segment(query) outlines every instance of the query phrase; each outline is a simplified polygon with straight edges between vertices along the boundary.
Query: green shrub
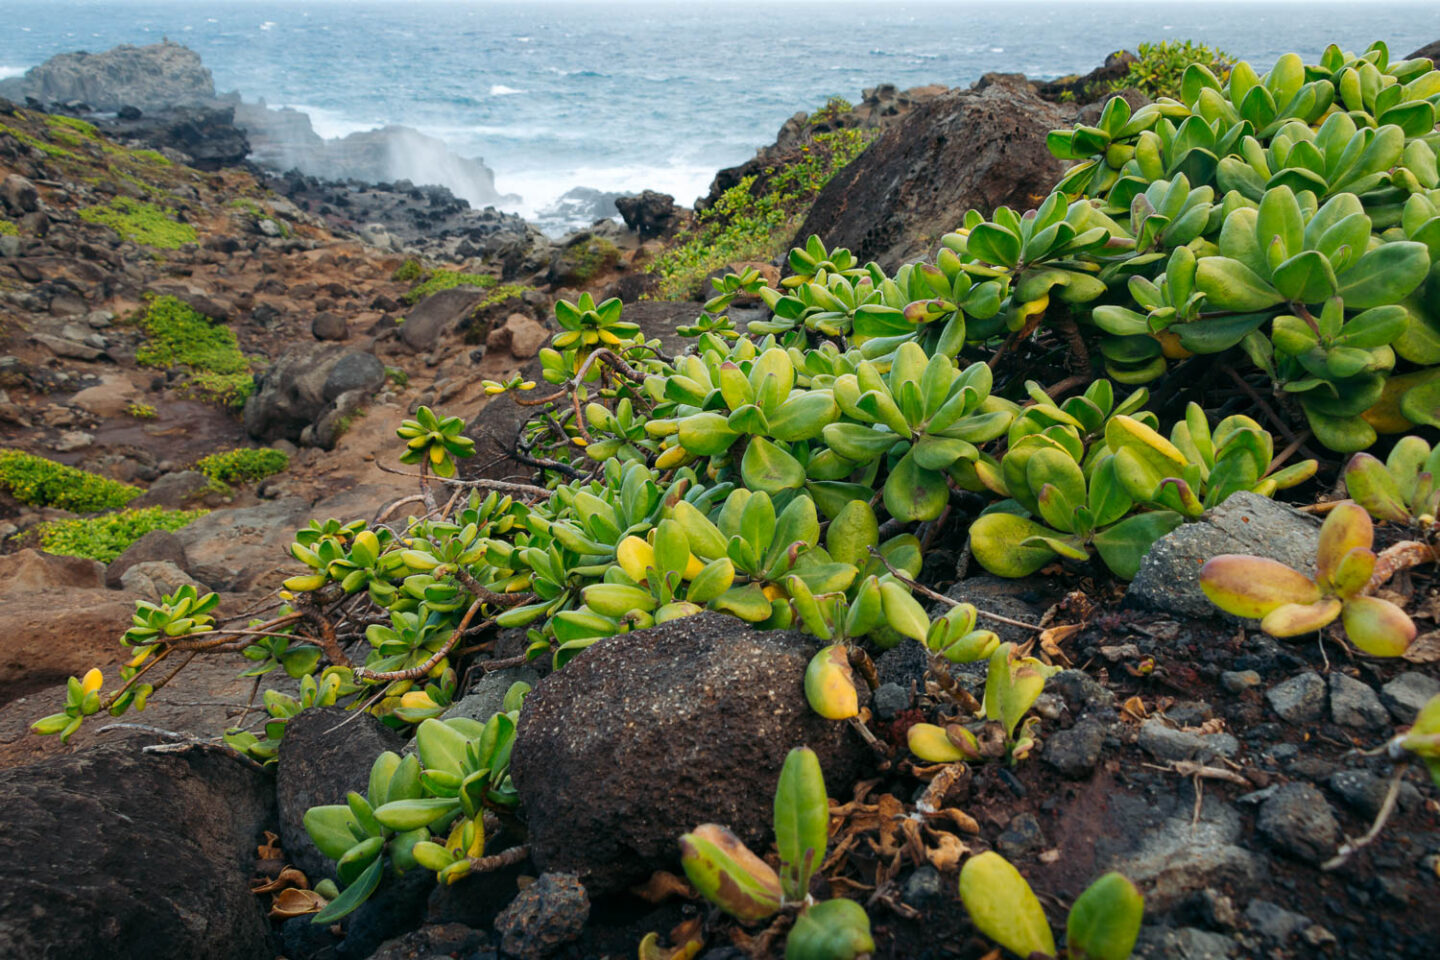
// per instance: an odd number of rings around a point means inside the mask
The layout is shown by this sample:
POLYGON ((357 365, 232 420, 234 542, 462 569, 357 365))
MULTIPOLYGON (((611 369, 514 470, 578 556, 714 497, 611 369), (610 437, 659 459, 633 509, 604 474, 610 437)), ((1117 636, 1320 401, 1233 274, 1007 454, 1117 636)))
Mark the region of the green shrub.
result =
POLYGON ((421 279, 425 273, 424 269, 418 260, 414 258, 408 258, 393 272, 392 279, 397 282, 413 282, 421 279))
POLYGON ((239 448, 209 455, 197 461, 195 468, 211 480, 221 484, 255 482, 285 470, 289 465, 289 457, 282 452, 271 448, 239 448))
POLYGON ((832 96, 827 101, 825 105, 810 115, 808 122, 811 127, 834 124, 841 115, 853 112, 853 105, 845 98, 838 96, 832 96))
POLYGON ((1136 88, 1153 100, 1163 97, 1179 98, 1181 89, 1181 79, 1192 62, 1208 68, 1223 80, 1235 59, 1223 51, 1189 41, 1168 40, 1140 43, 1137 49, 1137 58, 1129 64, 1125 76, 1111 82, 1111 90, 1117 91, 1129 88, 1136 88))
POLYGON ((13 449, 2 449, 0 453, 0 485, 20 502, 37 506, 48 506, 83 513, 119 508, 141 494, 141 489, 102 476, 13 449))
POLYGON ((488 288, 496 286, 498 279, 490 275, 472 274, 456 271, 438 270, 433 272, 423 281, 402 296, 402 301, 407 304, 413 304, 439 291, 461 286, 469 286, 488 288))
POLYGON ((128 151, 130 158, 138 162, 151 164, 162 167, 168 167, 173 165, 171 161, 160 152, 149 149, 137 149, 128 151))
POLYGON ((197 235, 193 225, 176 221, 174 210, 151 203, 117 196, 108 205, 83 208, 77 212, 83 220, 111 227, 128 240, 160 249, 176 249, 186 243, 195 242, 197 235))
POLYGON ((138 419, 153 419, 157 416, 157 412, 154 406, 149 404, 138 402, 132 402, 127 406, 126 411, 129 415, 138 419))
POLYGON ((38 138, 20 129, 0 123, 0 133, 7 134, 13 137, 24 145, 37 149, 49 156, 58 159, 76 159, 75 154, 65 148, 38 138))
POLYGON ((873 132, 849 129, 816 135, 791 162, 768 169, 764 176, 749 176, 725 192, 676 237, 674 244, 651 263, 650 272, 659 276, 658 296, 663 299, 680 299, 693 295, 707 275, 731 262, 750 260, 768 261, 786 249, 818 193, 831 178, 865 149, 873 132))
POLYGON ((98 136, 98 130, 93 124, 77 118, 61 115, 51 115, 46 118, 47 123, 53 128, 65 128, 77 132, 87 138, 93 138, 98 136))
POLYGON ((0 236, 9 235, 18 235, 18 225, 11 221, 6 219, 0 218, 0 236))
POLYGON ((107 563, 117 558, 127 547, 152 530, 176 531, 209 512, 205 509, 175 510, 156 506, 140 509, 129 509, 94 517, 48 521, 36 527, 41 549, 52 554, 85 557, 107 563))
POLYGON ((136 352, 136 360, 140 365, 161 369, 184 368, 190 375, 189 390, 202 399, 232 409, 240 407, 253 390, 252 361, 240 351, 234 332, 226 326, 214 324, 184 303, 171 296, 153 298, 138 324, 148 336, 136 352))

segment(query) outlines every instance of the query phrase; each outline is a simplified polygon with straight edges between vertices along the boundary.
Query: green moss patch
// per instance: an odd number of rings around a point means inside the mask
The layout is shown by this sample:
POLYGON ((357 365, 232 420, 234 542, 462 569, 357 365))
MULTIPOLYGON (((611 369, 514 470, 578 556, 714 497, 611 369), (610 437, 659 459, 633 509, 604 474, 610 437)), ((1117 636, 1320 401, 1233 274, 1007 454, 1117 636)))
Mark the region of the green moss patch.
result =
POLYGON ((681 231, 672 246, 653 261, 649 270, 660 277, 657 295, 663 299, 684 299, 698 292, 703 279, 713 271, 735 261, 769 260, 788 249, 791 240, 819 192, 835 174, 859 155, 868 144, 873 133, 852 128, 815 135, 790 162, 770 168, 761 176, 748 176, 722 194, 712 206, 701 212, 694 222, 681 231))
POLYGON ((96 517, 47 521, 36 528, 40 548, 52 554, 84 557, 110 563, 134 542, 152 530, 176 531, 209 512, 205 509, 175 510, 157 506, 141 509, 125 510, 96 517))
POLYGON ((433 272, 423 281, 402 296, 401 300, 407 304, 413 304, 439 291, 462 286, 489 288, 497 285, 498 280, 495 276, 465 273, 457 271, 439 270, 433 272))
POLYGON ((0 486, 19 502, 39 506, 49 506, 76 512, 92 512, 119 508, 141 494, 140 488, 17 450, 3 448, 0 452, 0 486))
POLYGON ((289 457, 282 452, 271 448, 239 448, 228 451, 212 454, 200 459, 194 468, 216 483, 224 484, 254 482, 283 471, 289 467, 289 457))
POLYGON ((117 196, 108 205, 83 208, 78 211, 80 217, 89 222, 102 224, 116 230, 124 238, 140 244, 161 249, 176 249, 186 243, 196 242, 197 235, 193 225, 176 221, 174 210, 151 203, 117 196))
POLYGON ((238 409, 253 390, 252 361, 240 351, 234 332, 226 326, 211 323, 196 311, 174 297, 162 296, 154 299, 137 323, 148 337, 135 354, 139 365, 161 369, 185 369, 190 375, 190 389, 199 398, 232 409, 238 409))

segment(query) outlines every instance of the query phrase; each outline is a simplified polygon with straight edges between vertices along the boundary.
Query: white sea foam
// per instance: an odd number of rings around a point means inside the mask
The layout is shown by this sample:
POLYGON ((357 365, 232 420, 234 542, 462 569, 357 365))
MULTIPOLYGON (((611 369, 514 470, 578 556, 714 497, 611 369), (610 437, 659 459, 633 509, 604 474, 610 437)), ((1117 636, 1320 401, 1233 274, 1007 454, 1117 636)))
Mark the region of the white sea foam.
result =
POLYGON ((0 65, 0 79, 4 79, 23 75, 29 68, 25 67, 0 65))
POLYGON ((273 21, 265 21, 260 24, 259 29, 262 31, 268 31, 274 28, 277 24, 273 21))
POLYGON ((580 185, 607 192, 631 193, 649 189, 673 195, 679 204, 688 205, 706 193, 717 168, 712 165, 661 162, 654 165, 585 166, 563 169, 521 171, 501 169, 496 170, 496 189, 503 194, 519 194, 521 203, 500 205, 501 209, 532 219, 551 206, 567 191, 580 185))
POLYGON ((527 91, 507 86, 503 84, 492 84, 489 90, 489 95, 495 97, 523 94, 529 91, 527 91))

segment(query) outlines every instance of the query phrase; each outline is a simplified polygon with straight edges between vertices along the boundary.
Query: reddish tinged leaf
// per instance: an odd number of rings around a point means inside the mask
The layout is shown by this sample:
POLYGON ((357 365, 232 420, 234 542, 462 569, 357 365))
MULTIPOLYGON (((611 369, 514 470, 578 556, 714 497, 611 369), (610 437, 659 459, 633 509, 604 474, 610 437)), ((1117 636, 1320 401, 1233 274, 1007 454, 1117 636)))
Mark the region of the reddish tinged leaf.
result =
POLYGON ((1351 501, 1340 504, 1330 511, 1321 529, 1317 558, 1317 578, 1321 584, 1329 584, 1343 557, 1356 547, 1370 548, 1373 542, 1373 525, 1369 515, 1363 507, 1351 501))
POLYGON ((1346 601, 1343 613, 1343 623, 1350 641, 1363 652, 1379 657, 1391 657, 1402 656, 1416 636, 1416 628, 1409 616, 1395 604, 1377 597, 1363 596, 1346 601))
POLYGON ((1334 593, 1342 598, 1346 598, 1358 595, 1367 586, 1375 569, 1377 558, 1373 550, 1365 547, 1354 547, 1343 556, 1332 575, 1330 585, 1334 593))
POLYGON ((1261 619, 1276 608, 1286 604, 1309 604, 1320 600, 1321 593, 1316 583, 1308 577, 1277 561, 1248 555, 1225 554, 1214 557, 1202 567, 1199 579, 1203 592, 1220 609, 1237 616, 1253 619, 1261 619))
POLYGON ((1341 613, 1342 602, 1334 597, 1326 597, 1312 604, 1286 604, 1274 609, 1263 618, 1261 625, 1265 632, 1276 637, 1292 637, 1316 631, 1331 623, 1341 613))
POLYGON ((1393 480, 1383 463, 1371 455, 1363 452, 1355 454, 1343 472, 1348 494, 1378 519, 1405 524, 1410 518, 1410 512, 1393 480))

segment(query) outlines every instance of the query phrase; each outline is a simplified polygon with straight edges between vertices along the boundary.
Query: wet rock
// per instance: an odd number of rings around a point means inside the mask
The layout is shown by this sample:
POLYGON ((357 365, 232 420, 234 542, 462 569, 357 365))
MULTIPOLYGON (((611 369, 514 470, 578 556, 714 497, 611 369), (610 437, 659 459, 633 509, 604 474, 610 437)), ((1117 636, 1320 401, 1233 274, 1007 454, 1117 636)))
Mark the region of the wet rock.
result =
POLYGON ((818 752, 830 794, 844 796, 869 756, 862 743, 845 725, 824 721, 807 708, 802 677, 817 644, 799 633, 751 631, 726 616, 706 613, 627 635, 601 640, 543 681, 527 697, 520 719, 511 773, 529 818, 531 856, 542 869, 576 872, 596 895, 645 879, 655 868, 676 869, 676 838, 704 822, 724 823, 754 849, 763 848, 771 833, 773 794, 781 766, 790 748, 804 743, 818 752))
POLYGON ((1040 754, 1041 760, 1069 779, 1083 779, 1090 776, 1099 760, 1106 735, 1106 727, 1096 720, 1086 717, 1067 730, 1058 731, 1044 740, 1044 750, 1040 754))
POLYGON ((646 189, 637 195, 617 197, 614 201, 614 205, 627 226, 633 230, 643 239, 668 236, 674 233, 679 227, 684 212, 676 205, 674 196, 646 189))
POLYGON ((1064 113, 1034 96, 1022 78, 943 93, 904 116, 887 129, 821 190, 797 236, 800 240, 817 233, 827 245, 851 248, 861 263, 874 258, 886 269, 931 252, 936 239, 960 224, 967 209, 991 210, 1002 204, 1025 210, 1035 204, 1031 197, 1045 195, 1067 164, 1054 158, 1044 145, 1049 130, 1066 125, 1064 113))
POLYGON ((288 722, 278 755, 275 784, 282 847, 290 861, 315 882, 324 877, 335 878, 335 864, 316 849, 303 825, 304 812, 312 806, 343 803, 348 791, 366 792, 370 769, 376 757, 385 750, 399 751, 404 744, 400 736, 369 716, 335 708, 314 708, 303 711, 288 722))
POLYGON ((318 314, 312 319, 311 328, 312 335, 318 340, 325 341, 338 341, 345 340, 349 333, 346 319, 333 313, 326 311, 318 314))
POLYGON ((1283 943, 1296 933, 1311 925, 1310 919, 1300 914, 1292 912, 1266 900, 1257 899, 1251 901, 1243 914, 1253 930, 1270 940, 1283 943))
POLYGON ((1340 828, 1322 792, 1311 784, 1297 782, 1281 785, 1261 806, 1256 823, 1257 831, 1278 849, 1301 860, 1318 863, 1333 855, 1340 835, 1340 828))
POLYGON ((501 935, 501 951, 517 960, 544 960, 556 952, 565 944, 578 938, 590 914, 590 904, 585 888, 573 874, 547 872, 519 893, 509 906, 496 918, 495 928, 501 935))
POLYGON ((1372 687, 1337 670, 1329 678, 1331 712, 1335 722, 1343 726, 1364 730, 1377 730, 1389 727, 1389 715, 1372 687))
POLYGON ((267 960, 274 956, 260 900, 248 890, 248 879, 260 833, 274 812, 267 776, 213 752, 195 751, 182 755, 143 754, 132 740, 54 757, 0 773, 0 852, 0 934, 7 957, 144 957, 150 960, 188 960, 197 957, 267 960), (163 838, 163 856, 155 844, 163 838))
POLYGON ((1303 724, 1318 721, 1324 714, 1326 695, 1325 681, 1316 673, 1306 672, 1291 678, 1266 691, 1266 698, 1276 713, 1290 723, 1303 724))
POLYGON ((1440 693, 1440 680, 1417 671, 1408 671, 1387 682, 1381 689, 1381 698, 1396 723, 1412 724, 1418 712, 1431 698, 1440 693))
POLYGON ((1156 717, 1143 722, 1139 732, 1138 746, 1157 759, 1172 761, 1193 760, 1207 762, 1217 757, 1232 757, 1239 751, 1239 742, 1234 736, 1225 733, 1203 734, 1188 732, 1172 728, 1156 717))
POLYGON ((1243 491, 1230 497, 1200 522, 1185 524, 1158 540, 1143 559, 1138 572, 1126 592, 1126 603, 1154 610, 1202 618, 1221 615, 1200 590, 1198 579, 1200 567, 1213 556, 1230 553, 1249 554, 1274 559, 1313 575, 1319 525, 1317 521, 1267 497, 1243 491))

